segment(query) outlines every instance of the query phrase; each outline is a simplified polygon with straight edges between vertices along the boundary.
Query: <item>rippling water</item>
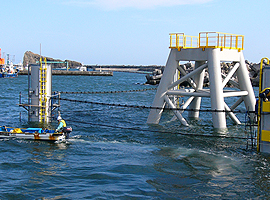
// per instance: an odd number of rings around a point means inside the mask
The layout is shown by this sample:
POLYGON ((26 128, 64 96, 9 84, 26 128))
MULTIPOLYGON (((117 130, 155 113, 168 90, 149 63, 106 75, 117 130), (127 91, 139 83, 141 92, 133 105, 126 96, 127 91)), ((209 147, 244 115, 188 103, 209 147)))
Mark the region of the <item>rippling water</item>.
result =
MULTIPOLYGON (((0 141, 0 199, 217 199, 268 199, 270 185, 269 168, 270 156, 257 153, 255 149, 246 148, 246 140, 233 138, 205 137, 224 135, 245 137, 244 126, 233 126, 231 120, 227 120, 228 130, 223 132, 216 132, 211 125, 211 113, 202 113, 199 121, 189 121, 190 127, 182 127, 178 121, 170 121, 173 116, 170 112, 164 112, 161 124, 148 126, 146 122, 149 110, 140 108, 130 108, 61 101, 61 112, 68 125, 73 127, 72 137, 68 142, 56 144, 52 143, 13 139, 0 141), (180 134, 189 132, 190 136, 180 134), (192 134, 197 134, 205 136, 192 136, 192 134)), ((113 77, 95 77, 53 76, 53 91, 110 91, 148 89, 155 86, 142 85, 145 81, 145 75, 139 74, 115 72, 113 77)), ((28 126, 26 110, 18 106, 20 90, 26 97, 27 93, 27 76, 19 76, 18 78, 8 79, 0 79, 1 84, 0 99, 1 104, 0 125, 15 126, 28 126)), ((102 94, 62 94, 63 98, 83 100, 106 103, 115 103, 131 105, 142 105, 151 106, 156 90, 148 90, 141 92, 102 94)), ((202 104, 202 109, 210 108, 209 102, 205 100, 202 104)), ((237 114, 243 123, 245 119, 244 114, 237 114)), ((233 103, 235 99, 229 99, 228 105, 233 103)), ((56 127, 56 121, 51 125, 56 127)))

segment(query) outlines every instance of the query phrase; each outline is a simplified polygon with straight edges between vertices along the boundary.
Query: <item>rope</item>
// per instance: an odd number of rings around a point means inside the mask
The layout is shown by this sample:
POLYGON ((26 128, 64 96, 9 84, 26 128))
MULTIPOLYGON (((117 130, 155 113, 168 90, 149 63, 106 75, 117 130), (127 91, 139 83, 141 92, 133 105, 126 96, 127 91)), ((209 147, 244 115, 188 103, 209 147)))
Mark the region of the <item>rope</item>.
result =
MULTIPOLYGON (((255 111, 250 111, 232 110, 228 111, 224 110, 220 110, 214 109, 216 110, 206 109, 192 109, 174 108, 164 108, 160 107, 144 106, 131 105, 121 104, 113 104, 97 102, 87 101, 76 100, 63 98, 58 98, 61 100, 73 102, 87 103, 94 104, 111 106, 126 107, 136 108, 149 109, 154 109, 171 110, 186 111, 190 111, 199 112, 197 111, 204 112, 220 112, 231 113, 229 112, 238 113, 244 113, 248 112, 251 113, 255 113, 255 111)), ((58 93, 67 94, 102 94, 119 93, 138 92, 146 91, 151 90, 155 90, 158 88, 149 88, 147 89, 130 90, 118 91, 102 91, 92 92, 94 91, 72 92, 61 91, 58 93)))
MULTIPOLYGON (((147 106, 131 105, 123 104, 105 103, 100 102, 96 102, 83 100, 79 100, 63 98, 59 98, 60 100, 72 102, 85 103, 100 105, 112 106, 119 107, 137 108, 146 109, 153 109, 166 110, 170 110, 187 111, 192 111, 197 112, 195 111, 206 112, 223 112, 230 113, 228 112, 241 113, 246 113, 246 111, 237 110, 233 111, 220 110, 214 109, 216 110, 206 109, 192 109, 174 108, 161 107, 147 106)), ((249 111, 249 113, 256 113, 253 111, 249 111)))
POLYGON ((155 90, 158 88, 148 88, 150 89, 145 89, 133 90, 117 91, 103 91, 93 92, 89 91, 79 92, 69 92, 61 91, 58 93, 67 94, 102 94, 117 93, 121 93, 134 92, 138 92, 151 90, 155 90))

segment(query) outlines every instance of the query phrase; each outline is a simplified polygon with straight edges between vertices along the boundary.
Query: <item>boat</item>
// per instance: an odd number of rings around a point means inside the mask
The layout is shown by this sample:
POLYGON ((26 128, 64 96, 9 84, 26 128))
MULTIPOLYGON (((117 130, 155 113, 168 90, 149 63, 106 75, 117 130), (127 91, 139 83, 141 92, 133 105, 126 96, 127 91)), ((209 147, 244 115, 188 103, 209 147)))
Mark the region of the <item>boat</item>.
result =
POLYGON ((13 78, 18 76, 18 74, 19 70, 14 67, 12 63, 9 65, 5 65, 1 67, 0 68, 0 78, 13 78))
POLYGON ((56 132, 55 130, 39 128, 16 128, 12 127, 0 126, 0 137, 1 139, 10 138, 26 139, 33 140, 53 141, 64 141, 69 138, 70 133, 72 132, 72 128, 70 127, 65 127, 62 132, 56 132))
POLYGON ((18 72, 13 73, 9 73, 4 72, 0 73, 0 78, 13 78, 18 76, 18 72))

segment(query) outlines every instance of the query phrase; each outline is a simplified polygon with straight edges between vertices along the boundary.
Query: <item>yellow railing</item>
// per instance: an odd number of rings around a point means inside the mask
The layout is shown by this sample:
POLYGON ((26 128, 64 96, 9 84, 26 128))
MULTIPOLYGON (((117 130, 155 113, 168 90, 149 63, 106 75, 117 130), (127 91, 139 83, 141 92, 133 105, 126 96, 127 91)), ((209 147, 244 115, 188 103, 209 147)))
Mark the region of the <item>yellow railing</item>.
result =
POLYGON ((182 48, 197 48, 199 47, 198 42, 199 41, 197 36, 192 36, 186 35, 183 33, 174 33, 170 34, 170 48, 177 48, 179 51, 182 48))
POLYGON ((242 50, 244 49, 243 44, 244 46, 244 36, 242 35, 231 34, 227 33, 215 32, 202 32, 200 33, 199 34, 199 47, 202 48, 218 48, 233 49, 242 50))
POLYGON ((199 37, 195 36, 190 36, 186 35, 183 33, 174 33, 170 34, 170 48, 174 49, 175 48, 179 50, 183 49, 192 48, 211 48, 232 49, 236 49, 240 51, 244 49, 244 36, 242 35, 231 34, 227 33, 215 32, 199 32, 199 37))

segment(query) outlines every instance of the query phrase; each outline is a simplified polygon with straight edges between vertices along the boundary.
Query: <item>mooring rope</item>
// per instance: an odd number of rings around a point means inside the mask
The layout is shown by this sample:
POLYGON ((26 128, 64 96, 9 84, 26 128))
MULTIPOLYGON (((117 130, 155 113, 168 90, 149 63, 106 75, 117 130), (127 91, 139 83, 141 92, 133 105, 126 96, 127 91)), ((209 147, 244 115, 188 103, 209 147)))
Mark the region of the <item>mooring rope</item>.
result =
POLYGON ((116 91, 96 91, 98 92, 89 91, 73 92, 69 92, 61 91, 58 93, 65 94, 102 94, 117 93, 122 93, 135 92, 139 92, 151 90, 155 90, 158 88, 147 88, 149 89, 144 89, 132 90, 116 91))
MULTIPOLYGON (((197 112, 195 111, 204 112, 223 112, 230 113, 228 112, 239 113, 245 113, 248 111, 235 110, 234 111, 232 110, 228 111, 224 110, 220 110, 214 109, 216 110, 206 109, 190 109, 176 108, 160 107, 148 106, 130 105, 124 104, 108 103, 98 102, 82 100, 71 99, 63 98, 61 96, 60 100, 72 102, 85 103, 100 105, 112 106, 119 107, 135 108, 148 109, 153 109, 166 110, 170 110, 187 111, 192 111, 197 112)), ((253 111, 249 111, 249 113, 256 113, 253 111)))
MULTIPOLYGON (((250 111, 232 110, 228 110, 230 111, 224 110, 220 110, 214 109, 216 110, 206 109, 193 109, 173 108, 169 108, 165 107, 165 108, 160 107, 146 106, 130 105, 122 104, 104 103, 98 102, 78 100, 63 98, 58 98, 61 100, 73 102, 87 103, 94 104, 111 106, 126 107, 134 108, 149 109, 153 109, 172 110, 184 111, 205 112, 222 112, 231 113, 229 112, 238 113, 247 113, 247 112, 251 113, 255 113, 255 111, 250 111)), ((156 90, 158 88, 148 88, 146 89, 131 90, 115 91, 95 91, 97 92, 90 91, 72 92, 64 91, 60 91, 57 93, 66 94, 101 94, 120 93, 139 92, 152 90, 156 90)))
MULTIPOLYGON (((130 105, 124 104, 108 103, 89 101, 63 98, 59 98, 59 100, 67 101, 71 102, 86 103, 100 105, 108 106, 121 107, 132 108, 149 109, 170 110, 186 111, 213 112, 223 112, 230 113, 228 112, 239 113, 255 113, 254 111, 250 111, 232 110, 228 111, 224 110, 220 110, 214 109, 216 110, 206 109, 188 109, 178 108, 158 107, 148 106, 130 105)), ((181 135, 192 137, 201 137, 216 138, 233 139, 248 140, 252 140, 254 139, 251 135, 251 138, 247 137, 228 136, 224 135, 210 135, 191 133, 175 132, 160 130, 158 132, 163 133, 181 135)), ((132 130, 148 132, 153 132, 155 133, 158 131, 154 130, 145 129, 134 127, 126 127, 107 124, 102 124, 90 122, 80 121, 72 119, 67 119, 72 122, 79 123, 88 124, 92 126, 98 126, 102 127, 115 128, 132 130)), ((131 90, 115 91, 95 91, 97 92, 89 91, 75 92, 61 91, 58 93, 65 94, 105 94, 120 93, 139 92, 151 90, 155 90, 158 88, 150 88, 146 89, 131 90)))

